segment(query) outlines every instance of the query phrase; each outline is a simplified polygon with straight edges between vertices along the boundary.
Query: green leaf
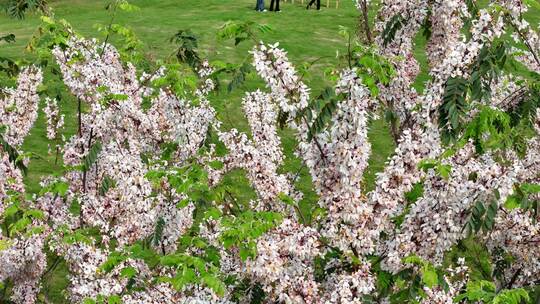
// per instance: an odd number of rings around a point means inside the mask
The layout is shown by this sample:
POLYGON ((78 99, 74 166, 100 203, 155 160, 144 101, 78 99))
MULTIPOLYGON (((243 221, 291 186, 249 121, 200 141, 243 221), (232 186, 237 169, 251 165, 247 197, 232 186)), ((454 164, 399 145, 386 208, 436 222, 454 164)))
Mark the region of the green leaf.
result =
POLYGON ((163 217, 159 217, 155 227, 154 232, 152 236, 152 242, 154 246, 158 246, 161 241, 163 234, 164 228, 166 223, 163 217))
POLYGON ((422 280, 425 285, 430 288, 435 287, 438 283, 438 277, 437 273, 433 267, 431 266, 425 265, 422 269, 422 280))
POLYGON ((140 243, 137 243, 132 246, 129 249, 131 253, 131 257, 135 259, 139 259, 144 260, 147 265, 151 268, 159 264, 160 260, 159 261, 159 256, 150 248, 146 248, 141 245, 140 243))
POLYGON ((508 197, 504 205, 506 209, 512 210, 520 207, 520 203, 517 197, 518 196, 512 195, 508 197))
POLYGON ((57 194, 63 197, 66 195, 69 188, 69 184, 65 182, 61 181, 57 181, 59 182, 55 182, 52 191, 53 189, 53 193, 57 194))
POLYGON ((24 212, 24 216, 33 217, 31 218, 38 219, 42 219, 44 218, 44 214, 43 211, 35 209, 29 209, 24 212))
POLYGON ((471 301, 482 301, 485 303, 489 303, 495 296, 495 290, 496 288, 494 283, 483 280, 478 281, 470 281, 467 283, 466 292, 463 294, 456 297, 454 301, 457 302, 467 299, 471 301))
POLYGON ((495 220, 496 215, 498 210, 498 206, 497 201, 494 200, 489 206, 487 210, 486 215, 484 221, 484 230, 485 232, 489 231, 493 228, 495 220))
POLYGON ((408 203, 413 203, 415 202, 424 195, 424 187, 423 183, 419 183, 421 182, 414 184, 412 189, 409 192, 405 193, 405 197, 408 203))
POLYGON ((120 273, 121 275, 122 276, 126 278, 132 278, 136 276, 137 274, 137 273, 136 269, 130 266, 122 269, 120 273))
POLYGON ((424 265, 425 262, 419 257, 415 255, 411 255, 406 257, 403 259, 403 262, 407 264, 420 265, 424 265))
POLYGON ((179 265, 183 264, 186 260, 186 256, 182 254, 170 254, 172 255, 167 255, 160 258, 160 264, 164 266, 173 267, 179 266, 179 265))
POLYGON ((88 172, 96 161, 102 149, 102 144, 98 141, 97 140, 90 148, 87 155, 84 157, 83 162, 83 172, 88 172))
POLYGON ((452 167, 449 165, 445 165, 441 164, 437 166, 437 171, 441 177, 442 176, 444 179, 448 179, 449 178, 452 171, 452 167))
POLYGON ((256 253, 254 246, 245 245, 240 247, 239 254, 242 260, 242 261, 246 261, 248 257, 255 257, 256 253))
POLYGON ((120 264, 128 259, 128 257, 118 252, 114 252, 109 255, 109 256, 105 262, 98 269, 99 271, 107 273, 110 272, 120 264))
POLYGON ((99 193, 101 196, 105 196, 109 190, 115 187, 116 187, 116 181, 115 181, 111 178, 109 176, 105 176, 102 181, 101 185, 99 189, 99 193))
POLYGON ((521 301, 525 301, 527 302, 531 300, 527 292, 527 291, 522 288, 517 288, 519 289, 506 290, 502 290, 493 300, 493 304, 519 304, 523 302, 521 301))
POLYGON ((539 184, 535 184, 525 183, 520 185, 521 189, 527 194, 535 194, 540 193, 540 186, 539 184))
POLYGON ((226 286, 223 282, 216 277, 208 274, 203 276, 202 277, 202 281, 210 288, 219 296, 223 296, 225 294, 226 286))
MULTIPOLYGON (((312 122, 308 132, 308 140, 312 140, 315 136, 323 131, 328 123, 330 122, 337 108, 338 100, 335 98, 329 97, 328 101, 324 96, 329 96, 326 89, 316 102, 320 101, 324 102, 324 104, 318 113, 316 117, 312 122)), ((315 107, 311 106, 311 110, 314 111, 315 107)))
POLYGON ((41 21, 48 24, 53 25, 55 24, 55 22, 51 17, 47 16, 41 16, 41 21))
POLYGON ((286 204, 291 206, 295 206, 296 205, 294 200, 289 196, 283 193, 279 193, 278 196, 279 199, 286 204))
POLYGON ((121 1, 118 7, 122 10, 128 12, 139 11, 140 9, 139 7, 131 4, 127 1, 121 1))
POLYGON ((121 297, 117 295, 113 295, 109 296, 108 300, 108 304, 121 304, 122 302, 121 297))
POLYGON ((205 211, 205 219, 209 219, 210 218, 214 219, 218 219, 221 217, 222 213, 222 211, 217 208, 213 207, 205 211))
POLYGON ((523 0, 524 3, 528 6, 535 8, 536 10, 540 10, 540 2, 539 4, 538 0, 523 0))
POLYGON ((11 247, 11 241, 6 239, 0 239, 0 252, 5 250, 11 247))

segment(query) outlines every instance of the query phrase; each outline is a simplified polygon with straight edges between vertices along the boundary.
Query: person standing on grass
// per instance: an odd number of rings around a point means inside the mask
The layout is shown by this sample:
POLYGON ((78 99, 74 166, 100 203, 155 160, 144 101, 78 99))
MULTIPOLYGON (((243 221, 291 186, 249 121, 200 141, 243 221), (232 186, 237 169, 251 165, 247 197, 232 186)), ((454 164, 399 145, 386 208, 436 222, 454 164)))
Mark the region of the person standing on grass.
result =
POLYGON ((261 12, 265 11, 265 9, 264 0, 257 0, 257 2, 255 10, 259 12, 261 12))
POLYGON ((280 12, 281 11, 279 7, 279 4, 280 0, 271 0, 270 9, 270 11, 280 12), (276 4, 275 9, 274 11, 274 3, 276 4))
POLYGON ((315 2, 316 1, 317 3, 317 10, 320 10, 321 2, 320 0, 310 0, 312 1, 307 5, 306 9, 309 9, 315 2))

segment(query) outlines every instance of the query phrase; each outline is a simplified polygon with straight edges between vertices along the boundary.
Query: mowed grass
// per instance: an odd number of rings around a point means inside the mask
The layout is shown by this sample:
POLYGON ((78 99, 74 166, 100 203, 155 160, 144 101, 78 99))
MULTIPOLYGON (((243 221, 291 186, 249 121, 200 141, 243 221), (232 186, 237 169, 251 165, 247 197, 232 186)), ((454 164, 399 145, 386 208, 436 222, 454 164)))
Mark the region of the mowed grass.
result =
MULTIPOLYGON (((304 79, 312 91, 312 96, 316 96, 327 86, 333 85, 324 75, 324 71, 335 66, 337 61, 336 56, 346 51, 345 41, 338 35, 341 25, 353 29, 357 26, 358 14, 351 0, 341 0, 340 8, 336 9, 332 0, 330 8, 323 7, 322 11, 308 10, 297 0, 295 4, 282 1, 281 13, 259 13, 254 11, 255 0, 134 0, 130 2, 140 7, 140 12, 120 12, 114 22, 131 28, 145 44, 144 52, 148 58, 164 59, 173 52, 174 46, 167 40, 180 29, 190 29, 199 37, 201 55, 211 60, 238 63, 244 60, 252 46, 250 40, 235 47, 232 41, 220 41, 215 37, 219 29, 226 21, 251 21, 272 26, 273 32, 259 35, 259 39, 268 43, 279 42, 281 46, 288 51, 290 60, 297 66, 316 61, 304 79)), ((38 192, 41 178, 48 175, 62 173, 61 160, 57 162, 54 153, 47 153, 50 142, 46 137, 45 115, 40 111, 38 120, 23 146, 24 152, 32 152, 34 156, 29 167, 29 173, 25 180, 29 192, 38 192)), ((108 1, 88 0, 62 0, 51 2, 56 18, 65 18, 78 32, 87 37, 103 38, 96 29, 95 24, 108 24, 110 17, 104 7, 108 1)), ((264 83, 254 74, 249 77, 244 85, 229 94, 224 89, 210 97, 225 128, 234 127, 243 131, 249 131, 246 120, 241 109, 241 102, 244 92, 265 88, 264 83)), ((40 24, 39 16, 31 14, 23 20, 14 20, 0 14, 0 35, 14 33, 17 38, 16 43, 0 45, 0 57, 33 59, 35 55, 25 51, 26 45, 40 24)), ((300 206, 309 220, 310 210, 316 205, 317 198, 313 191, 307 170, 293 154, 297 144, 292 130, 281 130, 286 159, 285 164, 281 170, 289 172, 300 172, 301 179, 297 185, 306 195, 300 206)), ((382 120, 373 120, 371 126, 370 135, 373 151, 366 177, 366 191, 373 188, 375 173, 382 169, 385 162, 395 147, 382 120)), ((61 95, 61 112, 66 115, 66 127, 63 133, 67 138, 76 132, 76 104, 73 98, 61 83, 48 81, 50 75, 46 75, 44 85, 61 95)), ((66 266, 62 262, 58 269, 49 274, 44 286, 46 298, 52 303, 65 303, 64 290, 68 283, 66 266)), ((242 171, 237 171, 227 175, 223 181, 234 195, 244 202, 256 197, 242 171)))

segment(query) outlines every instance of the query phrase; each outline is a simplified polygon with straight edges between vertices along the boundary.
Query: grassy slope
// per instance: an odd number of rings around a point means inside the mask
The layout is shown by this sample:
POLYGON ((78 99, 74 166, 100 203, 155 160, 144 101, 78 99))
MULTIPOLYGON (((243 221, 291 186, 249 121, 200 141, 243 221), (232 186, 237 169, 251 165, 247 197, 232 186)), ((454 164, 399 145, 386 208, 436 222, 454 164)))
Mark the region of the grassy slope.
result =
MULTIPOLYGON (((167 41, 178 29, 190 29, 197 34, 200 40, 200 50, 212 60, 220 60, 226 62, 238 62, 247 56, 250 47, 249 43, 236 47, 230 42, 220 42, 214 36, 221 25, 228 20, 250 20, 271 25, 275 32, 259 37, 267 43, 279 42, 288 51, 291 61, 297 65, 319 59, 305 80, 316 96, 325 85, 331 85, 323 76, 324 69, 334 65, 336 53, 345 51, 344 43, 337 34, 341 25, 354 28, 358 16, 351 1, 342 1, 340 9, 331 8, 320 11, 307 10, 300 4, 283 3, 281 13, 258 13, 253 11, 255 0, 159 0, 133 0, 132 3, 142 8, 140 12, 120 13, 115 22, 131 27, 138 36, 147 46, 147 55, 157 58, 166 58, 174 47, 167 41)), ((67 19, 79 32, 88 37, 100 37, 93 24, 106 24, 109 18, 104 8, 107 1, 87 0, 63 0, 52 2, 57 17, 67 19)), ((61 167, 55 164, 55 157, 45 152, 49 143, 45 136, 45 125, 44 114, 40 113, 39 119, 23 147, 25 151, 33 152, 37 157, 32 160, 26 182, 29 192, 39 191, 38 183, 41 176, 59 172, 61 167)), ((244 87, 229 94, 223 92, 211 98, 226 128, 233 126, 241 130, 247 130, 247 123, 240 111, 241 99, 244 91, 265 87, 257 77, 251 77, 244 87)), ((33 56, 25 53, 24 47, 40 23, 38 17, 30 15, 24 21, 12 20, 0 14, 0 34, 14 33, 17 37, 17 43, 0 47, 0 56, 16 58, 33 56)), ((388 155, 392 152, 393 144, 382 121, 374 121, 370 133, 374 152, 371 161, 371 166, 366 174, 368 187, 372 185, 375 172, 380 171, 388 155)), ((45 285, 47 296, 52 303, 64 303, 62 292, 67 283, 65 265, 61 264, 60 268, 50 275, 45 285)), ((61 108, 66 117, 66 136, 73 135, 76 127, 76 107, 73 100, 62 86, 56 85, 62 93, 61 108)), ((241 171, 226 176, 225 183, 230 185, 231 190, 243 200, 251 199, 254 195, 241 171)), ((291 132, 285 129, 282 133, 287 159, 283 170, 296 172, 302 165, 292 154, 296 144, 291 132)), ((303 210, 308 210, 317 200, 311 190, 305 167, 302 171, 302 179, 298 186, 306 193, 303 210)))

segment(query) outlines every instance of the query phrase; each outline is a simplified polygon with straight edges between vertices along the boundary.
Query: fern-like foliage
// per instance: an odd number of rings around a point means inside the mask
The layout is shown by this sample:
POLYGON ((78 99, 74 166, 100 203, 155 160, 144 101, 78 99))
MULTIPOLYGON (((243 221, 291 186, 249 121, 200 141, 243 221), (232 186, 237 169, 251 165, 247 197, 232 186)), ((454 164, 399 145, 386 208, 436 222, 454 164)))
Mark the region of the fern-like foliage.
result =
POLYGON ((469 218, 464 227, 468 234, 471 235, 478 233, 481 231, 486 233, 492 230, 498 210, 498 204, 495 200, 488 204, 479 201, 471 208, 469 218))
POLYGON ((526 211, 530 211, 532 220, 536 222, 537 217, 540 212, 540 202, 534 198, 540 191, 540 185, 536 184, 530 184, 527 183, 523 184, 516 184, 514 187, 514 193, 508 197, 505 203, 505 208, 511 210, 516 208, 520 208, 526 211))
POLYGON ((158 246, 161 241, 161 240, 163 237, 163 233, 166 222, 165 221, 162 217, 159 217, 155 227, 154 232, 152 235, 152 243, 154 246, 158 246))
POLYGON ((518 289, 507 290, 503 290, 494 298, 493 303, 494 304, 518 304, 530 301, 530 298, 526 290, 522 288, 516 288, 518 289))
POLYGON ((34 10, 39 10, 43 12, 47 11, 47 0, 7 0, 5 3, 1 4, 3 9, 10 17, 20 19, 24 18, 27 11, 34 10))
POLYGON ((88 172, 92 167, 95 163, 98 157, 98 156, 102 149, 102 147, 101 143, 97 140, 90 148, 87 155, 84 157, 83 162, 82 171, 84 172, 88 172))
POLYGON ((468 283, 465 292, 454 299, 454 303, 460 303, 460 301, 468 300, 472 303, 507 304, 514 304, 529 303, 530 298, 526 290, 522 288, 510 289, 504 289, 497 292, 497 288, 493 282, 482 280, 478 281, 472 281, 468 283))
POLYGON ((439 126, 441 130, 441 135, 444 142, 447 143, 455 141, 460 131, 463 124, 463 121, 468 109, 466 98, 467 98, 467 80, 461 77, 452 77, 447 80, 443 97, 443 102, 439 109, 439 126))
POLYGON ((383 43, 384 46, 388 45, 391 41, 393 41, 395 37, 397 32, 406 24, 406 19, 401 15, 394 15, 386 24, 386 25, 382 33, 383 43))
POLYGON ((308 139, 310 140, 317 134, 323 131, 332 118, 333 115, 337 107, 338 100, 332 88, 326 88, 318 98, 312 103, 306 112, 307 116, 307 119, 311 121, 311 123, 308 134, 308 139))
POLYGON ((179 46, 176 51, 176 55, 177 59, 181 62, 187 63, 193 70, 198 70, 202 63, 202 61, 198 53, 198 39, 196 35, 190 30, 179 30, 175 35, 170 38, 170 42, 174 43, 179 46))
POLYGON ((251 71, 252 69, 250 64, 246 62, 245 62, 236 68, 231 71, 232 77, 232 78, 228 85, 227 90, 230 94, 233 90, 241 86, 245 81, 247 76, 251 71))
POLYGON ((459 137, 464 128, 464 119, 469 109, 468 105, 474 102, 481 104, 483 100, 491 95, 491 88, 494 82, 498 78, 505 66, 508 46, 503 42, 495 42, 490 45, 484 46, 480 52, 478 58, 471 67, 472 71, 470 78, 466 79, 462 77, 452 77, 447 80, 443 97, 443 104, 438 108, 439 120, 439 125, 443 142, 447 144, 455 142, 459 137))
POLYGON ((101 185, 99 189, 99 192, 101 196, 104 196, 108 191, 116 186, 116 181, 109 177, 110 176, 105 176, 102 181, 101 185))
POLYGON ((264 24, 259 24, 252 21, 243 21, 239 22, 233 21, 228 21, 221 27, 217 34, 218 39, 222 40, 233 39, 236 46, 242 42, 250 39, 257 43, 257 32, 264 34, 272 32, 272 28, 268 25, 264 24))
POLYGON ((480 52, 478 59, 474 64, 472 68, 473 72, 470 79, 470 84, 471 98, 474 100, 481 100, 485 97, 489 96, 491 92, 491 87, 494 81, 498 78, 506 63, 507 57, 506 55, 507 51, 507 45, 503 42, 496 42, 489 46, 484 46, 480 52))

